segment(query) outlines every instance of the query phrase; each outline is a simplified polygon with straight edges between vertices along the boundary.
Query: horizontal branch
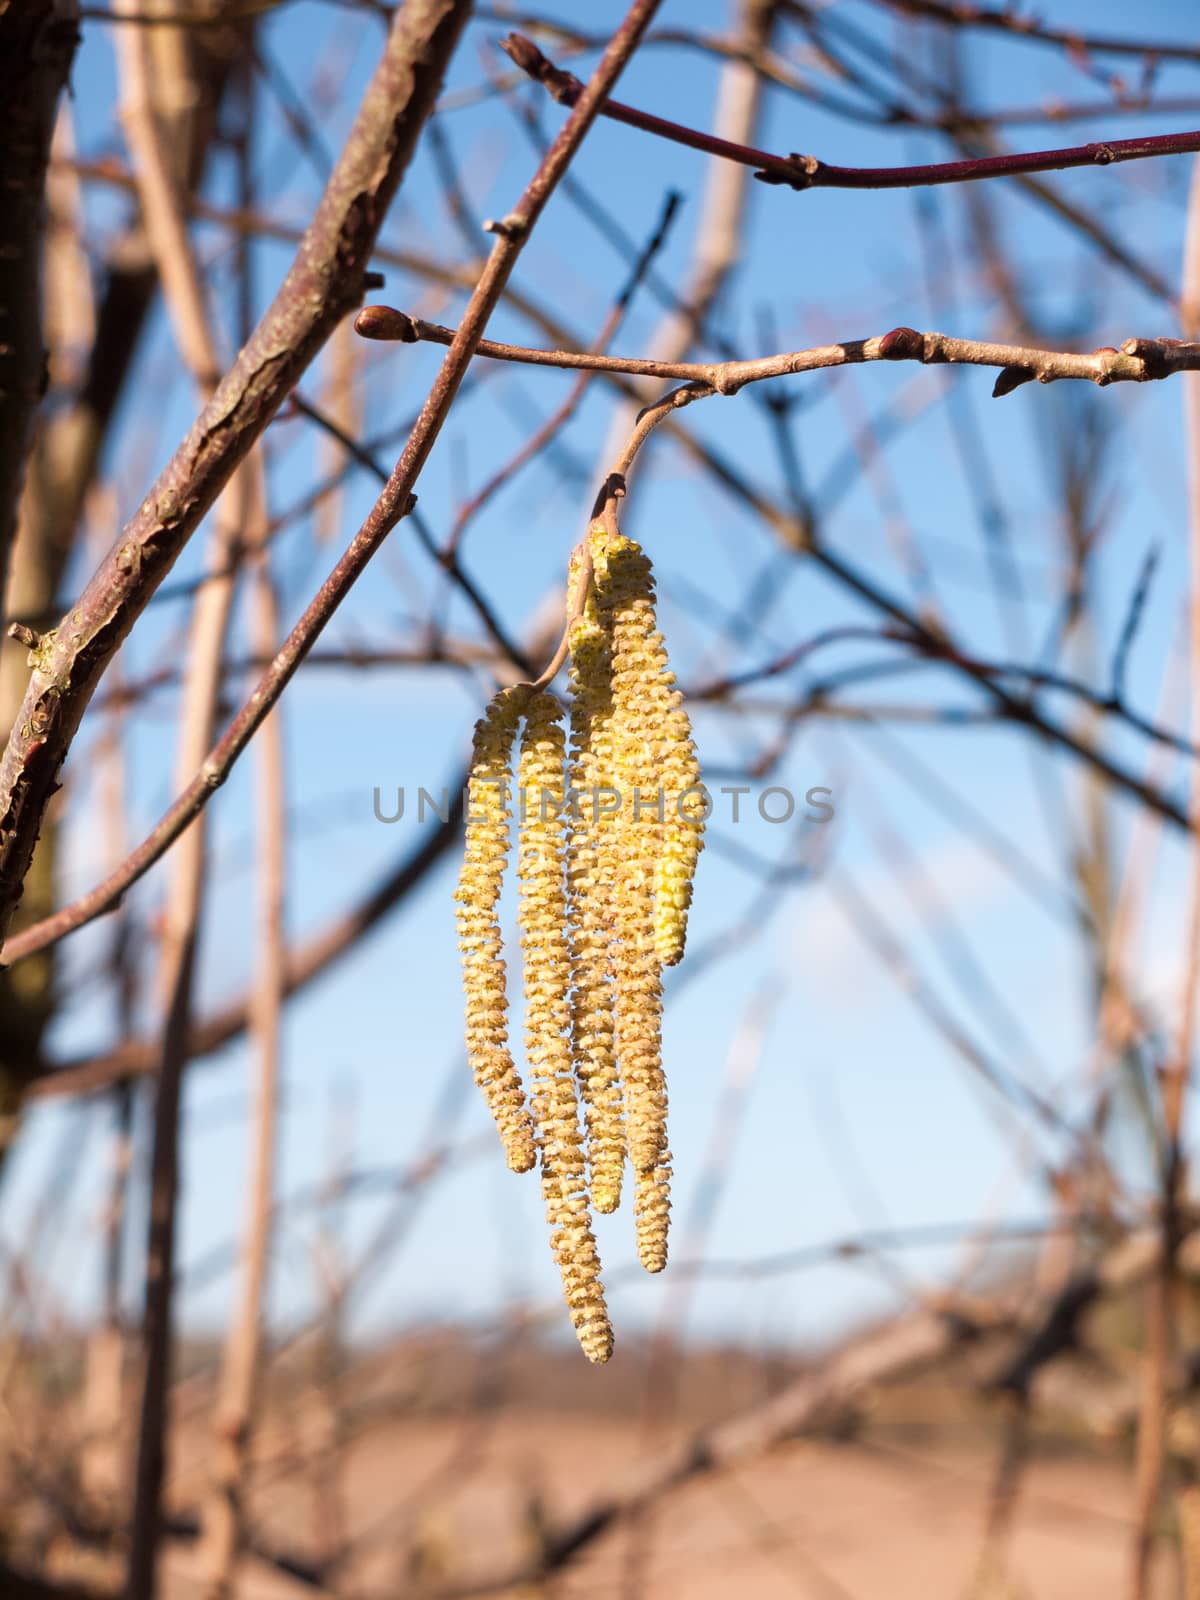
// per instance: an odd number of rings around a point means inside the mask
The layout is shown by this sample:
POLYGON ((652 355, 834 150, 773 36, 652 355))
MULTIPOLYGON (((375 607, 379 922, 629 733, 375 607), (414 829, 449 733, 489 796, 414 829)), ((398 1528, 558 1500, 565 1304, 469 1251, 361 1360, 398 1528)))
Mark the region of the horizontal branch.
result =
MULTIPOLYGON (((981 366, 1001 369, 992 393, 999 397, 1030 381, 1086 380, 1102 387, 1118 382, 1145 382, 1200 368, 1200 344, 1169 338, 1129 338, 1118 348, 1106 345, 1088 353, 1050 350, 962 338, 900 326, 878 336, 746 360, 709 363, 671 362, 567 350, 547 351, 482 339, 476 353, 497 360, 575 370, 584 369, 697 384, 714 394, 732 395, 751 383, 841 366, 882 361, 981 366)), ((354 321, 357 333, 373 340, 451 344, 455 330, 376 304, 363 309, 354 321)))
MULTIPOLYGON (((1077 146, 899 167, 845 167, 822 162, 816 156, 793 153, 781 155, 728 141, 610 99, 602 109, 605 116, 648 133, 716 157, 752 167, 758 180, 800 191, 821 188, 877 190, 950 184, 1084 167, 1105 167, 1125 162, 1200 151, 1200 131, 1096 142, 1077 146)), ((513 32, 501 45, 510 58, 559 103, 573 106, 583 86, 573 74, 555 65, 527 37, 513 32)))

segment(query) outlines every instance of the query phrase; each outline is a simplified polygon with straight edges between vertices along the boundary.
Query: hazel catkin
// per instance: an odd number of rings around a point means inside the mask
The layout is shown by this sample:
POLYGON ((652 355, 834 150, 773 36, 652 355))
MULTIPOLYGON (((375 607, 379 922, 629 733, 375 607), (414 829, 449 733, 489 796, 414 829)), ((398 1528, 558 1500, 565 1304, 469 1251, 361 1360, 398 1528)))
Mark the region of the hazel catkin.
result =
POLYGON ((508 1046, 506 981, 498 908, 510 843, 510 767, 520 701, 510 690, 495 696, 476 725, 468 785, 465 853, 456 892, 456 920, 466 999, 465 1043, 469 1065, 498 1128, 509 1167, 518 1172, 530 1170, 536 1159, 532 1122, 508 1046))
POLYGON ((671 1157, 669 1151, 663 1149, 655 1166, 650 1170, 636 1172, 634 1201, 636 1248, 640 1264, 651 1273, 661 1272, 666 1267, 670 1202, 671 1157))
POLYGON ((467 998, 467 1054, 515 1171, 539 1164, 543 1199, 567 1306, 580 1344, 592 1362, 608 1360, 613 1343, 590 1212, 617 1209, 627 1155, 632 1168, 637 1258, 650 1273, 666 1266, 672 1166, 667 1143, 667 1093, 662 1061, 662 970, 683 956, 691 889, 708 809, 688 718, 657 626, 652 566, 641 547, 600 521, 589 530, 590 578, 582 594, 581 555, 573 560, 567 637, 571 707, 569 748, 559 702, 537 682, 499 693, 476 727, 469 786, 466 851, 455 900, 467 998), (510 1054, 498 910, 510 840, 511 806, 507 788, 516 729, 523 718, 517 781, 520 800, 518 870, 529 1107, 510 1054))
POLYGON ((667 1096, 661 1058, 661 972, 655 937, 654 887, 663 834, 663 797, 658 788, 660 749, 665 730, 657 682, 662 670, 653 605, 653 580, 649 561, 635 542, 600 531, 592 543, 598 612, 610 640, 612 709, 611 726, 613 785, 621 798, 615 835, 617 864, 614 900, 614 1007, 617 1048, 625 1090, 627 1147, 635 1173, 653 1170, 666 1143, 667 1096))
MULTIPOLYGON (((697 859, 703 847, 704 824, 709 810, 709 797, 701 785, 699 765, 682 694, 672 687, 667 693, 660 781, 664 796, 664 822, 654 890, 656 948, 663 966, 674 966, 683 958, 697 859)), ((664 675, 663 682, 674 683, 673 675, 664 675)))
POLYGON ((567 866, 572 970, 572 1039, 576 1070, 585 1114, 592 1204, 599 1213, 611 1213, 619 1205, 625 1149, 622 1093, 615 1052, 611 947, 611 919, 615 877, 614 820, 605 791, 611 784, 611 664, 607 640, 592 600, 569 632, 571 706, 569 784, 572 798, 567 866))
POLYGON ((583 1143, 579 1122, 570 1027, 571 956, 568 940, 564 849, 567 824, 564 784, 565 748, 561 708, 552 694, 538 693, 526 705, 519 760, 519 782, 522 810, 518 852, 519 916, 524 964, 527 1056, 531 1099, 540 1149, 543 1198, 569 1312, 583 1351, 594 1362, 605 1362, 611 1354, 612 1338, 589 1211, 583 1143))

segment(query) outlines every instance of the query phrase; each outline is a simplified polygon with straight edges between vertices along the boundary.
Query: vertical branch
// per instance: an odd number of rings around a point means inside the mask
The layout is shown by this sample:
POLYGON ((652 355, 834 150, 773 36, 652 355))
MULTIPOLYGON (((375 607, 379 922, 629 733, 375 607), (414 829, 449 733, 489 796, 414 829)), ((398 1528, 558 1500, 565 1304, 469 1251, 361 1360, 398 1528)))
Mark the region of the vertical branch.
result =
POLYGON ((350 1275, 346 1262, 342 1224, 342 1208, 353 1155, 355 1087, 351 1081, 344 1097, 334 1103, 330 1120, 331 1138, 330 1163, 315 1254, 322 1298, 313 1362, 313 1390, 317 1436, 311 1451, 313 1504, 319 1562, 334 1595, 343 1592, 338 1565, 345 1551, 347 1519, 343 1474, 344 1470, 345 1416, 343 1388, 344 1364, 344 1327, 350 1275))
MULTIPOLYGON (((197 826, 181 842, 175 858, 162 937, 161 976, 164 1006, 154 1133, 142 1346, 144 1370, 137 1450, 127 1600, 149 1600, 154 1593, 165 1464, 178 1171, 179 1111, 204 884, 205 830, 197 826)), ((381 126, 390 135, 376 177, 385 201, 403 173, 437 82, 466 18, 466 9, 445 5, 408 4, 397 16, 382 65, 322 204, 328 212, 363 152, 354 141, 366 141, 381 126), (414 121, 400 136, 407 115, 414 121)), ((213 735, 221 676, 221 654, 233 576, 229 575, 201 590, 194 617, 178 759, 181 788, 202 764, 213 735)), ((254 468, 245 469, 222 501, 209 576, 230 572, 251 501, 254 468)), ((187 297, 186 270, 176 262, 171 269, 181 292, 175 324, 184 354, 193 356, 197 381, 202 382, 202 341, 186 320, 204 310, 187 297)), ((161 249, 187 252, 187 243, 165 208, 156 240, 161 249)), ((163 159, 147 151, 151 166, 163 159)))
MULTIPOLYGON (((1200 981, 1200 849, 1192 849, 1191 903, 1186 946, 1187 956, 1173 1056, 1163 1085, 1165 1134, 1177 1159, 1186 1087, 1195 1040, 1197 1000, 1197 986, 1200 981)), ((1188 473, 1189 538, 1191 585, 1188 614, 1191 671, 1190 732, 1194 741, 1200 733, 1200 390, 1200 375, 1182 374, 1188 473)), ((1181 311, 1189 337, 1200 328, 1200 160, 1194 162, 1189 202, 1181 299, 1181 311)), ((1200 810, 1200 775, 1193 764, 1189 809, 1194 817, 1200 810)))
MULTIPOLYGON (((125 1347, 125 1333, 121 1303, 121 1284, 133 1135, 133 1085, 118 1084, 111 1095, 112 1119, 110 1169, 103 1225, 104 1265, 102 1317, 87 1343, 84 1402, 86 1438, 81 1464, 83 1485, 88 1494, 115 1504, 120 1491, 125 1347)), ((103 802, 109 858, 118 862, 128 849, 125 824, 125 770, 121 731, 123 713, 119 713, 111 731, 103 802)), ((110 960, 117 997, 117 1022, 122 1037, 133 1029, 134 989, 129 916, 125 909, 118 913, 110 960)))
MULTIPOLYGON (((259 928, 260 965, 253 1009, 252 1032, 258 1057, 241 1296, 227 1339, 216 1423, 218 1460, 205 1513, 205 1532, 210 1544, 209 1600, 224 1600, 232 1594, 235 1569, 245 1536, 245 1500, 251 1435, 261 1366, 263 1303, 270 1251, 275 1134, 277 1115, 281 1009, 285 980, 284 903, 286 860, 286 815, 281 714, 278 708, 265 722, 257 743, 259 769, 258 818, 260 881, 259 928)), ((253 649, 267 656, 276 648, 278 633, 277 605, 265 550, 258 552, 253 591, 253 649)), ((266 515, 259 515, 260 530, 267 526, 266 515)))
MULTIPOLYGON (((155 103, 156 94, 170 103, 188 98, 178 91, 188 70, 180 29, 128 26, 115 29, 121 95, 120 118, 123 125, 151 254, 155 262, 179 351, 200 390, 201 402, 209 399, 221 375, 205 302, 203 284, 189 240, 178 159, 170 142, 175 118, 160 116, 155 103), (161 65, 152 90, 151 33, 167 65, 161 65)), ((115 0, 118 14, 136 14, 140 0, 115 0)), ((156 9, 166 15, 177 8, 174 0, 161 0, 156 9)))
MULTIPOLYGON (((258 981, 251 1002, 251 1032, 256 1047, 258 1070, 253 1121, 253 1144, 247 1190, 247 1218, 240 1303, 228 1331, 216 1423, 216 1466, 203 1518, 210 1559, 209 1593, 216 1600, 232 1595, 236 1566, 245 1539, 245 1504, 250 1442, 261 1370, 263 1303, 270 1254, 281 1018, 285 979, 285 932, 286 814, 281 714, 278 710, 264 723, 258 747, 259 776, 257 800, 260 873, 260 951, 258 981)), ((250 479, 249 534, 256 549, 251 622, 251 651, 266 658, 276 650, 279 631, 277 601, 270 569, 266 484, 260 457, 253 457, 242 472, 250 479)), ((242 126, 238 143, 241 207, 249 210, 255 203, 252 157, 255 99, 253 74, 243 73, 242 126)), ((245 342, 254 323, 249 243, 243 238, 239 248, 239 342, 245 342)))
MULTIPOLYGON (((179 1106, 203 899, 207 845, 206 816, 182 840, 175 854, 161 937, 160 982, 164 1011, 155 1108, 145 1300, 142 1335, 143 1387, 139 1426, 129 1573, 130 1600, 152 1595, 161 1518, 160 1499, 165 1463, 178 1162, 179 1106)), ((209 325, 199 275, 170 172, 164 127, 157 120, 149 94, 145 28, 119 29, 124 45, 121 60, 126 122, 150 245, 171 314, 177 345, 203 399, 211 395, 217 382, 216 343, 209 325)), ((224 646, 245 527, 252 510, 256 465, 245 465, 219 500, 205 583, 197 596, 190 631, 177 760, 178 781, 184 784, 201 763, 215 733, 223 674, 224 646)))
MULTIPOLYGON (((1193 840, 1189 912, 1176 1034, 1162 1076, 1162 1247, 1160 1264, 1148 1290, 1146 1354, 1138 1440, 1134 1543, 1129 1592, 1132 1600, 1145 1600, 1150 1592, 1154 1545, 1154 1521, 1161 1494, 1167 1423, 1166 1398, 1169 1368, 1174 1357, 1176 1335, 1177 1263, 1183 1178, 1182 1131, 1184 1105, 1195 1041, 1197 988, 1200 983, 1200 851, 1193 840)), ((1190 583, 1189 607, 1190 727, 1193 740, 1200 731, 1200 396, 1197 376, 1186 373, 1183 377, 1188 480, 1190 583)), ((1200 162, 1193 162, 1180 300, 1185 335, 1194 336, 1200 316, 1200 162)), ((1193 817, 1200 813, 1200 771, 1192 764, 1188 809, 1193 817)))
MULTIPOLYGON (((163 1008, 155 1106, 142 1340, 143 1384, 138 1437, 128 1587, 129 1600, 149 1600, 155 1592, 154 1578, 161 1520, 160 1501, 165 1462, 179 1153, 178 1144, 180 1098, 187 1045, 207 854, 207 820, 204 816, 178 843, 162 926, 159 977, 163 1008)), ((213 734, 222 679, 223 645, 233 590, 232 566, 237 557, 251 479, 247 466, 222 498, 208 565, 208 581, 197 598, 188 648, 189 668, 185 684, 176 772, 183 783, 202 761, 213 734)))
MULTIPOLYGON (((112 241, 102 266, 103 289, 94 297, 84 236, 84 219, 77 182, 56 160, 73 154, 65 102, 57 124, 47 191, 50 212, 44 278, 45 324, 53 405, 41 416, 27 469, 5 598, 7 613, 43 627, 52 617, 100 455, 127 379, 158 280, 141 223, 136 220, 112 241)), ((244 29, 233 26, 190 31, 191 77, 157 72, 157 55, 150 74, 157 108, 170 119, 170 142, 181 181, 192 193, 202 175, 233 58, 244 43, 244 29)), ((21 1091, 40 1068, 40 1038, 53 1004, 54 957, 50 952, 27 967, 0 972, 0 1113, 10 1119, 0 1130, 0 1151, 12 1138, 21 1091)), ((14 922, 21 929, 53 912, 58 821, 53 809, 44 823, 14 922)), ((0 637, 0 730, 16 724, 29 680, 28 650, 0 637)), ((161 50, 171 29, 147 29, 151 50, 161 50)))
POLYGON ((33 3, 0 7, 0 226, 0 595, 6 578, 33 421, 45 387, 46 358, 42 340, 40 285, 45 179, 58 100, 67 79, 79 32, 70 0, 37 0, 33 3))
MULTIPOLYGON (((87 348, 93 341, 89 269, 83 238, 83 216, 79 183, 61 169, 51 166, 46 181, 46 233, 42 277, 43 322, 48 380, 58 392, 74 382, 87 348)), ((0 970, 0 1117, 15 1126, 20 1093, 39 1071, 42 1037, 53 1010, 55 957, 49 950, 39 955, 27 971, 0 970)), ((29 538, 28 508, 38 476, 38 458, 48 425, 43 421, 28 462, 17 533, 0 572, 0 611, 9 616, 35 610, 53 592, 57 551, 67 541, 58 527, 48 538, 29 538)), ((56 882, 58 810, 53 809, 34 854, 17 925, 39 921, 54 910, 56 882)), ((27 649, 4 635, 0 627, 0 729, 7 730, 17 716, 28 676, 27 649)), ((73 142, 71 120, 65 101, 60 110, 51 147, 53 158, 70 152, 73 142)), ((0 1152, 8 1140, 0 1132, 0 1152)))
MULTIPOLYGON (((328 365, 323 410, 345 435, 356 437, 361 423, 362 391, 358 382, 362 345, 348 320, 336 329, 328 346, 328 365)), ((315 508, 313 523, 315 541, 319 544, 332 543, 341 524, 343 507, 346 502, 340 485, 315 508)), ((322 436, 321 462, 326 472, 332 477, 344 460, 344 449, 333 435, 327 433, 322 436)))

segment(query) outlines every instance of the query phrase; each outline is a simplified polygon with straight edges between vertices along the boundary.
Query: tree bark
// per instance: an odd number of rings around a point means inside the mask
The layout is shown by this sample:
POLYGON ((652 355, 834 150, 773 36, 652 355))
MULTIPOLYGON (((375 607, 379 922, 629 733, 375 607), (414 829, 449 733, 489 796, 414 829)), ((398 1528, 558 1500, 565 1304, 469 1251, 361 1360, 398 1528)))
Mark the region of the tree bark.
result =
POLYGON ((66 83, 78 38, 78 26, 66 0, 34 0, 26 4, 0 8, 0 245, 0 583, 6 573, 16 522, 17 508, 34 418, 46 386, 46 362, 40 312, 40 269, 44 214, 44 186, 59 95, 66 83))

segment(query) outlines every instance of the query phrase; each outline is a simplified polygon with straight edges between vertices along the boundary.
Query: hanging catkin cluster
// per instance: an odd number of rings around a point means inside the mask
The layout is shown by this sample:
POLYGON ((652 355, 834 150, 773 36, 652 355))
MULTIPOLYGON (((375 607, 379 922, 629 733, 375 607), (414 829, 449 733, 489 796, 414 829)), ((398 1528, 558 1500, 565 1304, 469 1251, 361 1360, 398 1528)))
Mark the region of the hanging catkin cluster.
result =
POLYGON ((666 1266, 671 1160, 666 1134, 667 1094, 661 1053, 662 968, 682 959, 693 878, 708 808, 687 717, 656 622, 651 564, 639 545, 597 523, 590 534, 591 578, 582 608, 569 625, 570 734, 566 736, 555 696, 527 685, 498 693, 476 728, 468 798, 466 853, 456 897, 465 986, 467 1053, 514 1171, 528 1170, 539 1158, 544 1204, 572 1322, 584 1351, 595 1362, 607 1361, 613 1344, 590 1213, 618 1208, 626 1159, 632 1168, 638 1259, 652 1273, 666 1266), (528 1106, 510 1053, 498 907, 510 843, 512 750, 522 721, 517 779, 519 912, 524 978, 528 1106))

